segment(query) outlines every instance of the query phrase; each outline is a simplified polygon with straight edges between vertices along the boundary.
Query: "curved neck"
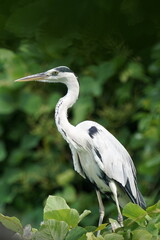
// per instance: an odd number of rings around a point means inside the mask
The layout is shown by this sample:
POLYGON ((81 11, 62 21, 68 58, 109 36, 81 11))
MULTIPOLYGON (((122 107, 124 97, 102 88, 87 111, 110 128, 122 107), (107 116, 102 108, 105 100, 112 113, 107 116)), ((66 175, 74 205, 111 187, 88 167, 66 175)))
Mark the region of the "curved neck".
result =
POLYGON ((55 115, 55 120, 57 127, 59 131, 65 139, 69 142, 69 140, 74 131, 73 132, 73 128, 76 128, 71 124, 69 122, 67 116, 67 112, 69 108, 71 108, 76 101, 78 97, 79 93, 79 84, 75 76, 74 78, 70 79, 65 83, 68 89, 67 93, 64 97, 59 100, 56 106, 55 115))

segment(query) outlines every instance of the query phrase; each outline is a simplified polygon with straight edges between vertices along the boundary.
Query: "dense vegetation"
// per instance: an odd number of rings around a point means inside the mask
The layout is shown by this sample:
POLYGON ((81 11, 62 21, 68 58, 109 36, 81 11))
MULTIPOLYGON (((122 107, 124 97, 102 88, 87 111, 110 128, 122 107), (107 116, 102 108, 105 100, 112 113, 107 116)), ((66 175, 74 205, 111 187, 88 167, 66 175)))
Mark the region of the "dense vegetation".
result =
POLYGON ((43 213, 43 221, 38 229, 34 228, 29 224, 23 227, 19 219, 15 217, 10 217, 0 214, 0 220, 7 229, 11 230, 10 237, 8 236, 7 240, 10 238, 16 240, 159 240, 160 220, 160 201, 156 204, 152 206, 147 208, 146 211, 137 205, 132 203, 128 203, 123 209, 123 215, 128 217, 124 222, 124 226, 122 229, 116 220, 109 218, 109 223, 102 224, 98 227, 93 226, 89 226, 83 227, 79 226, 80 222, 91 212, 88 210, 84 210, 82 214, 79 214, 77 210, 69 207, 64 199, 60 197, 54 196, 49 196, 46 202, 43 213), (113 232, 111 227, 115 226, 116 225, 117 227, 113 232), (98 235, 97 237, 94 235, 98 235))
MULTIPOLYGON (((74 172, 70 152, 66 143, 57 131, 53 118, 53 113, 57 100, 65 94, 66 90, 64 86, 38 83, 31 83, 25 84, 15 83, 14 79, 49 69, 61 65, 65 65, 71 68, 79 78, 81 89, 80 98, 70 112, 70 120, 74 125, 86 119, 95 120, 104 126, 118 138, 125 146, 131 155, 137 168, 139 187, 145 198, 148 206, 156 203, 159 198, 159 190, 160 138, 160 19, 158 1, 150 2, 134 0, 122 1, 88 0, 76 1, 70 0, 22 1, 18 0, 12 1, 7 0, 0 3, 0 152, 0 212, 7 215, 14 215, 20 218, 24 225, 30 223, 34 226, 38 225, 42 219, 42 206, 49 194, 64 197, 71 207, 81 212, 85 209, 90 209, 93 213, 83 220, 82 225, 96 225, 98 218, 98 206, 95 193, 90 185, 74 172)), ((116 209, 114 205, 105 199, 107 217, 116 218, 116 209)))

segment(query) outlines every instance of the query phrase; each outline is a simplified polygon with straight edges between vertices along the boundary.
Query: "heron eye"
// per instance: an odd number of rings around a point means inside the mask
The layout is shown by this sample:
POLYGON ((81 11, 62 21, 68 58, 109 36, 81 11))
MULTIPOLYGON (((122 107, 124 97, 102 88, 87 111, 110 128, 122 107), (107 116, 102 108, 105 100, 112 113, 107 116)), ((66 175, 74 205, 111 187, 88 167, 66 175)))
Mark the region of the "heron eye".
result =
POLYGON ((57 76, 59 72, 57 71, 53 71, 52 74, 53 76, 57 76))

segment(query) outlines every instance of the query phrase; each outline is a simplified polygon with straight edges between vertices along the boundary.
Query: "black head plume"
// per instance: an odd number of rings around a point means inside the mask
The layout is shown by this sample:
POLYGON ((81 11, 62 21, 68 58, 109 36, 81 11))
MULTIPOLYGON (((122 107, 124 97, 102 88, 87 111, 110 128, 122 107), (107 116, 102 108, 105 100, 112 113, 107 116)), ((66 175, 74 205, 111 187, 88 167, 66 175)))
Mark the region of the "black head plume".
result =
POLYGON ((69 72, 73 73, 73 71, 69 68, 65 66, 58 66, 60 67, 56 67, 55 69, 60 72, 69 72))

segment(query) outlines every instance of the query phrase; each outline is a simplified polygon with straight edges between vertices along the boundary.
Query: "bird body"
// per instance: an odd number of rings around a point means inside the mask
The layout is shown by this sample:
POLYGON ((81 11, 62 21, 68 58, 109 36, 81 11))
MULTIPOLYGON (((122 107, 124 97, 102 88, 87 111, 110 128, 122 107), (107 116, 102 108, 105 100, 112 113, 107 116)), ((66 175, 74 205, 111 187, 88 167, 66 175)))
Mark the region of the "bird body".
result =
MULTIPOLYGON (((83 136, 83 140, 85 137, 85 147, 78 144, 74 151, 73 158, 76 153, 77 157, 74 161, 74 167, 77 172, 82 176, 87 179, 102 193, 108 196, 114 200, 114 197, 110 188, 108 184, 113 181, 118 189, 118 197, 120 206, 123 207, 129 202, 131 201, 139 205, 144 208, 144 202, 139 191, 137 187, 136 178, 136 171, 134 165, 130 156, 126 150, 123 146, 112 134, 99 124, 95 122, 91 121, 84 121, 76 126, 77 132, 83 136)), ((72 152, 73 147, 74 146, 70 146, 72 152)))
POLYGON ((121 226, 123 226, 123 218, 119 206, 123 208, 130 201, 137 204, 143 208, 145 208, 145 202, 137 186, 136 173, 135 167, 129 154, 123 146, 111 133, 98 123, 91 121, 85 121, 74 127, 68 120, 67 113, 69 108, 71 108, 78 98, 79 92, 79 83, 74 73, 67 67, 62 66, 47 71, 43 73, 33 75, 16 80, 17 81, 29 81, 58 82, 63 83, 67 86, 68 90, 66 95, 57 102, 55 113, 55 121, 59 131, 68 143, 70 147, 72 155, 74 168, 82 177, 90 181, 95 186, 100 208, 100 217, 99 224, 102 223, 104 215, 104 209, 100 194, 101 192, 113 200, 116 204, 118 212, 118 218, 121 226))

